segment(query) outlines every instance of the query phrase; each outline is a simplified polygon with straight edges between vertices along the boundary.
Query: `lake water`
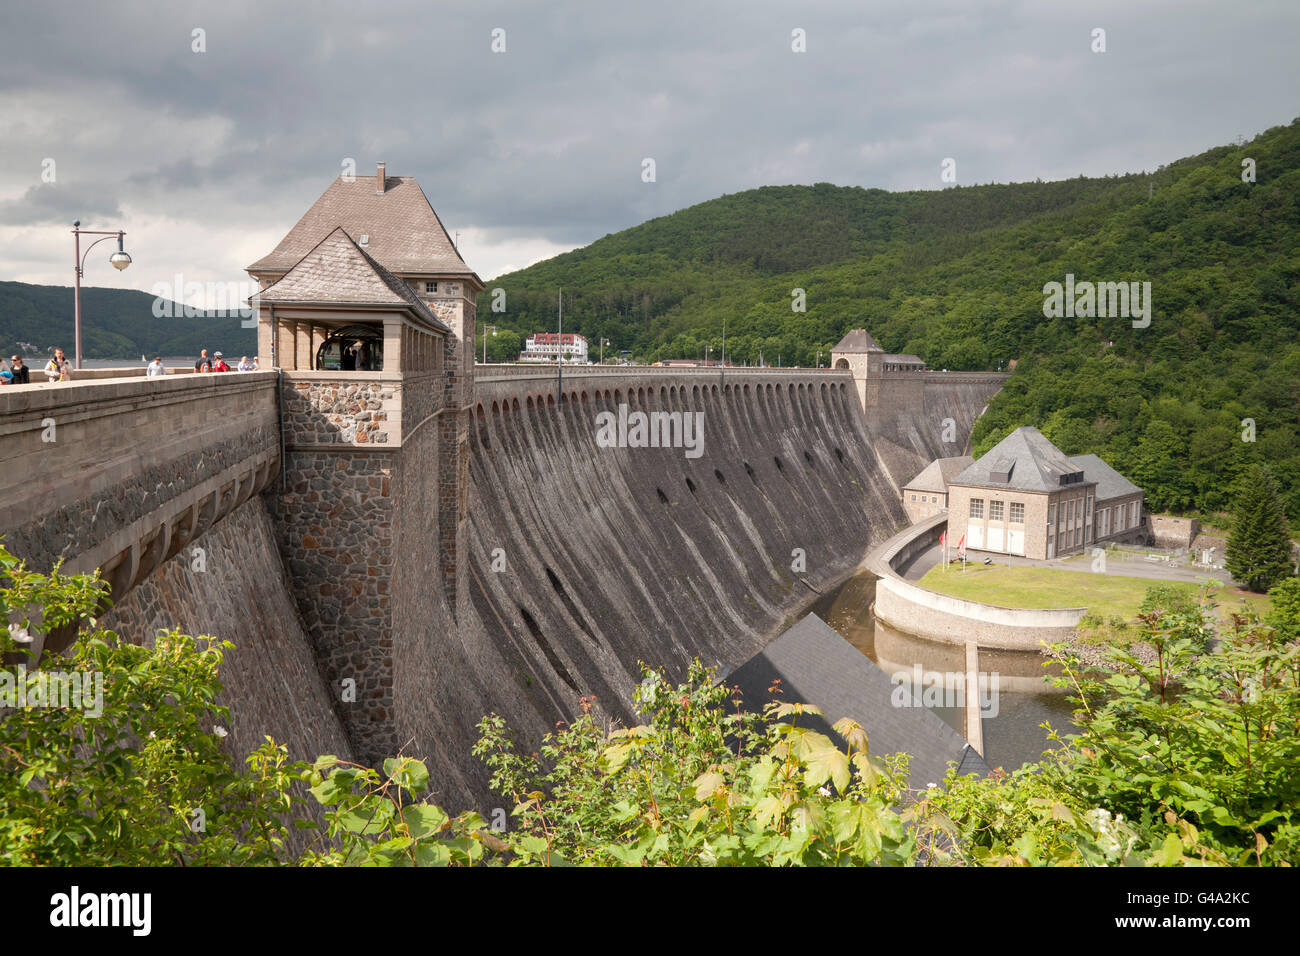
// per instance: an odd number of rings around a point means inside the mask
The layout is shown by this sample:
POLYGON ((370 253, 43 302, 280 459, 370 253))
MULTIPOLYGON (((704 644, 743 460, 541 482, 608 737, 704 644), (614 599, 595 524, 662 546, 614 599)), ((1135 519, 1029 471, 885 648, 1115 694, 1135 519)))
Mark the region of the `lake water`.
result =
MULTIPOLYGON (((1067 697, 1043 682, 1044 692, 1034 691, 1045 672, 1041 655, 1031 652, 993 652, 981 650, 980 672, 999 674, 996 715, 982 718, 986 762, 992 767, 1001 766, 1011 771, 1026 762, 1036 762, 1051 745, 1041 724, 1046 721, 1062 735, 1078 730, 1071 717, 1072 706, 1067 697)), ((839 587, 822 596, 810 609, 891 676, 900 671, 912 672, 916 664, 924 671, 959 674, 965 670, 965 654, 963 646, 930 641, 897 631, 875 620, 870 610, 875 596, 876 575, 862 570, 839 587)), ((964 736, 964 708, 957 706, 931 706, 931 710, 964 736)))
MULTIPOLYGON (((154 356, 149 356, 146 361, 126 359, 97 359, 83 358, 82 366, 86 369, 129 368, 146 367, 154 356)), ((192 366, 199 356, 163 357, 164 365, 168 367, 192 366)), ((235 356, 233 363, 230 358, 226 357, 227 362, 233 365, 238 362, 239 357, 235 356)), ((48 359, 42 359, 41 368, 48 359)))

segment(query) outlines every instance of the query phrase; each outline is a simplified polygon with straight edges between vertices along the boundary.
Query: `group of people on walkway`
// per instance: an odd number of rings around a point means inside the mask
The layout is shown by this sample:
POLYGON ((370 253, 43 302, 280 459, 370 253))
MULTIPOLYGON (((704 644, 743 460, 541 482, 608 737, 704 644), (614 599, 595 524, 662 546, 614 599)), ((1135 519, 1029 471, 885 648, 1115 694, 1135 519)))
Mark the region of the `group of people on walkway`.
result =
MULTIPOLYGON (((195 372, 202 373, 259 370, 257 358, 242 357, 234 369, 224 360, 222 351, 216 351, 211 358, 204 348, 194 366, 195 372)), ((21 354, 13 354, 8 362, 0 361, 0 385, 26 385, 32 382, 32 372, 21 354)), ((67 382, 71 379, 72 363, 66 358, 63 348, 58 348, 42 370, 49 383, 67 382)), ((146 373, 148 377, 162 376, 168 373, 161 356, 156 356, 147 366, 146 373)))
MULTIPOLYGON (((0 385, 23 385, 31 383, 31 370, 20 353, 12 354, 8 364, 0 363, 0 385)), ((65 357, 64 350, 60 348, 55 350, 54 354, 47 363, 43 370, 48 382, 52 383, 70 380, 71 364, 65 357)))
MULTIPOLYGON (((240 371, 259 371, 256 357, 250 362, 248 356, 243 356, 234 370, 225 362, 222 351, 216 351, 210 359, 207 349, 202 349, 199 359, 193 364, 196 373, 240 371)), ((149 367, 148 375, 164 374, 161 359, 156 357, 149 367)))

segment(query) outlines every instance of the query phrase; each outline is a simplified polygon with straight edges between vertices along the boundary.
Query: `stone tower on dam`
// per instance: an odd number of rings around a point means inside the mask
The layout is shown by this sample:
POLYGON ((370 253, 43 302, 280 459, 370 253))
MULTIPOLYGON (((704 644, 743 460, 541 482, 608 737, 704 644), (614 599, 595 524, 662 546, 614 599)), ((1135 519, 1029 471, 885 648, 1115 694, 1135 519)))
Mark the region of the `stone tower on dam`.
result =
MULTIPOLYGON (((522 738, 536 741, 589 695, 608 717, 628 720, 642 661, 680 674, 694 656, 721 669, 741 665, 905 522, 899 488, 930 459, 964 452, 973 423, 1006 376, 934 372, 909 356, 886 356, 863 329, 849 334, 828 370, 571 368, 560 383, 552 369, 474 365, 475 301, 484 284, 461 258, 418 183, 378 172, 332 183, 272 251, 247 268, 257 280, 259 372, 219 375, 128 376, 0 389, 0 503, 9 548, 36 567, 102 572, 112 585, 114 606, 103 623, 142 643, 169 627, 234 642, 222 670, 233 755, 244 756, 271 734, 298 759, 331 752, 373 763, 400 750, 428 760, 437 797, 447 805, 488 807, 488 772, 470 753, 482 715, 500 713, 522 738), (702 454, 687 456, 680 447, 611 447, 597 441, 597 415, 621 410, 702 415, 702 454), (58 443, 40 438, 50 418, 58 422, 58 443)), ((67 647, 70 633, 42 637, 50 653, 67 647)))
POLYGON ((247 267, 261 288, 257 297, 259 350, 262 360, 281 369, 284 451, 282 492, 272 497, 280 548, 327 683, 356 695, 341 712, 358 753, 375 761, 400 749, 409 730, 408 704, 426 692, 416 665, 421 632, 439 618, 431 589, 454 620, 465 594, 463 542, 468 504, 468 420, 473 392, 473 346, 476 296, 484 285, 458 254, 426 196, 412 177, 389 177, 381 162, 374 177, 337 178, 271 253, 247 267))

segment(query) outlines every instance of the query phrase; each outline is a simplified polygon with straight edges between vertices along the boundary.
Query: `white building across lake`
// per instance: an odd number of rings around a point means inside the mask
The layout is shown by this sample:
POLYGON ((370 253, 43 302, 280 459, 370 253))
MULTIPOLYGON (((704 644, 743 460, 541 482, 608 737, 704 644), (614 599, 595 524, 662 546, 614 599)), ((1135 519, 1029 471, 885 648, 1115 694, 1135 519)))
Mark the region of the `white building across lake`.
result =
POLYGON ((586 364, 588 360, 588 343, 583 335, 572 333, 535 333, 526 339, 525 350, 520 356, 520 362, 554 362, 562 358, 563 362, 569 364, 586 364))

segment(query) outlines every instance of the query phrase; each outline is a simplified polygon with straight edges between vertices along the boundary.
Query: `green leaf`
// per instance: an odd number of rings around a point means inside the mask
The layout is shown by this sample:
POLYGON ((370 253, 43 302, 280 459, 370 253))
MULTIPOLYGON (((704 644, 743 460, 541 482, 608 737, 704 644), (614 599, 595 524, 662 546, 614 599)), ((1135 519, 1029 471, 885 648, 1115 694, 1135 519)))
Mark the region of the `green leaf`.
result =
POLYGON ((829 744, 813 752, 807 759, 804 779, 805 785, 817 789, 830 779, 841 793, 847 789, 850 779, 849 756, 829 744))
POLYGON ((715 771, 710 771, 698 776, 694 782, 696 800, 702 802, 711 798, 719 788, 725 786, 725 779, 722 774, 715 771))
POLYGON ((412 837, 417 839, 440 831, 448 821, 448 815, 439 807, 429 804, 416 804, 402 808, 401 815, 402 822, 408 827, 412 837))

